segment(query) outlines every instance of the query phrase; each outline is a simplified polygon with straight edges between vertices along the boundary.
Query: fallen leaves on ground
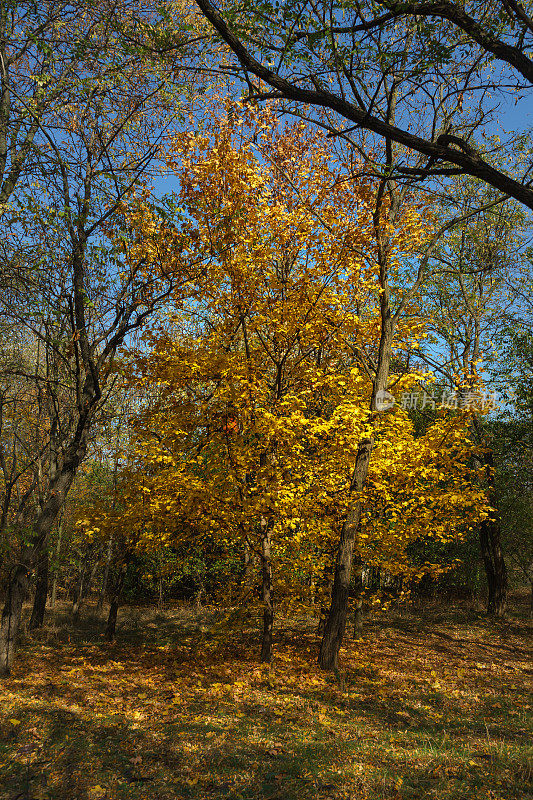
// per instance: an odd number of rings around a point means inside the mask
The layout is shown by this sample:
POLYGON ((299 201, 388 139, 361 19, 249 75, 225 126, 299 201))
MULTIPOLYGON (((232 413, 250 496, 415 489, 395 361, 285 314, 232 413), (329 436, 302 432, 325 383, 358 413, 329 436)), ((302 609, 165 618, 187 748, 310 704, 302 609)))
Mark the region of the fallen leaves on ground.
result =
POLYGON ((220 798, 255 800, 375 799, 504 800, 533 798, 531 701, 532 663, 526 623, 489 623, 478 614, 457 622, 441 617, 406 615, 395 619, 382 616, 367 625, 363 639, 346 642, 338 674, 322 673, 316 666, 318 642, 310 623, 287 620, 277 635, 275 660, 270 667, 258 665, 256 631, 210 634, 209 614, 202 615, 202 629, 192 612, 178 610, 157 618, 145 613, 142 625, 125 626, 119 642, 109 645, 88 633, 70 641, 27 641, 11 677, 0 685, 0 797, 60 800, 214 800, 220 798))

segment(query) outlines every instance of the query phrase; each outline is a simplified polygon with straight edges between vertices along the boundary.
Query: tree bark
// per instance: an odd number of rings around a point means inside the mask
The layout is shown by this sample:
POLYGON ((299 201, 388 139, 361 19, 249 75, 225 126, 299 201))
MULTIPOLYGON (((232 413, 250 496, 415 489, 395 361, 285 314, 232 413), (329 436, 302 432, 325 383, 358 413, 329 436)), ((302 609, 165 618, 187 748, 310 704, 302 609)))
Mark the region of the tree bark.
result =
POLYGON ((126 576, 128 565, 125 561, 121 566, 113 591, 111 599, 105 634, 106 641, 112 641, 115 637, 118 612, 122 598, 122 592, 126 576))
POLYGON ((0 629, 0 676, 4 677, 10 674, 15 655, 17 638, 20 626, 23 603, 28 591, 29 572, 26 564, 22 563, 14 567, 8 586, 7 595, 1 618, 0 629))
POLYGON ((58 530, 58 536, 56 548, 56 561, 54 571, 54 576, 52 585, 51 608, 55 609, 56 604, 57 590, 57 582, 58 564, 61 546, 62 533, 63 527, 63 515, 61 515, 58 530))
MULTIPOLYGON (((366 484, 371 453, 374 441, 372 433, 359 442, 349 493, 357 493, 356 499, 349 502, 347 513, 342 528, 336 560, 331 605, 321 645, 318 662, 323 669, 331 670, 337 667, 339 651, 345 634, 352 564, 356 550, 356 540, 361 520, 362 506, 361 494, 366 484)), ((381 182, 373 217, 376 242, 378 251, 380 294, 380 312, 381 326, 377 360, 370 404, 369 424, 373 426, 374 416, 378 409, 378 400, 381 393, 386 390, 389 378, 395 322, 392 316, 390 302, 390 288, 388 282, 388 247, 387 238, 382 233, 380 217, 382 208, 383 195, 387 185, 387 180, 381 182)), ((397 198, 393 199, 393 206, 397 206, 397 198)), ((394 221, 395 211, 389 221, 394 221)))
MULTIPOLYGON (((479 530, 480 548, 486 575, 488 588, 487 605, 487 613, 492 616, 501 617, 505 612, 507 604, 508 586, 508 578, 506 565, 501 544, 501 524, 499 516, 496 510, 496 493, 494 477, 494 463, 493 452, 490 447, 486 447, 483 459, 485 463, 489 505, 494 509, 493 516, 481 522, 479 530)), ((480 440, 482 440, 479 421, 474 414, 474 426, 480 440)))
MULTIPOLYGON (((351 573, 356 538, 360 523, 362 507, 361 500, 359 496, 350 506, 343 525, 336 559, 331 604, 322 640, 318 662, 321 667, 328 670, 335 669, 338 663, 338 654, 345 634, 351 573)), ((350 491, 361 492, 366 482, 373 439, 369 437, 364 439, 359 443, 350 491)))
POLYGON ((501 546, 501 532, 499 520, 488 519, 481 522, 479 533, 481 552, 485 569, 488 587, 487 606, 487 614, 501 618, 505 612, 507 604, 508 585, 507 570, 501 546))
POLYGON ((116 624, 120 602, 120 598, 114 595, 111 599, 107 622, 105 634, 105 639, 108 641, 113 641, 116 633, 116 624))
POLYGON ((253 583, 254 563, 249 542, 246 538, 244 542, 243 564, 242 583, 244 588, 250 589, 253 583))
POLYGON ((322 575, 318 582, 316 593, 315 603, 320 600, 319 620, 317 628, 317 636, 323 636, 328 613, 328 609, 325 598, 330 598, 333 584, 333 552, 327 552, 326 559, 322 575))
POLYGON ((85 566, 82 569, 78 584, 77 591, 74 600, 72 608, 72 619, 74 623, 78 622, 80 617, 81 607, 84 589, 86 571, 85 566))
POLYGON ((360 554, 356 553, 354 557, 354 574, 355 578, 354 582, 355 586, 354 611, 354 615, 353 619, 354 623, 353 636, 356 640, 361 637, 363 626, 363 563, 360 554))
POLYGON ((112 556, 113 544, 113 537, 110 535, 107 549, 106 558, 100 591, 99 594, 96 610, 97 614, 101 614, 102 612, 107 589, 107 585, 112 556))
POLYGON ((43 627, 48 592, 49 574, 49 559, 48 552, 45 548, 40 558, 37 566, 36 585, 34 601, 29 626, 30 631, 43 627))
POLYGON ((19 629, 23 598, 26 597, 30 573, 39 560, 45 548, 56 519, 62 507, 78 468, 86 452, 86 439, 88 431, 88 420, 87 427, 81 427, 66 453, 62 468, 57 470, 50 482, 47 499, 38 514, 33 526, 32 543, 25 551, 22 561, 12 573, 6 592, 6 600, 2 614, 2 624, 0 632, 0 676, 9 675, 15 654, 16 636, 19 629))
POLYGON ((264 515, 261 520, 261 545, 262 585, 263 615, 263 623, 262 642, 260 659, 262 663, 270 663, 272 659, 273 625, 274 615, 272 577, 271 548, 271 533, 269 521, 264 515))

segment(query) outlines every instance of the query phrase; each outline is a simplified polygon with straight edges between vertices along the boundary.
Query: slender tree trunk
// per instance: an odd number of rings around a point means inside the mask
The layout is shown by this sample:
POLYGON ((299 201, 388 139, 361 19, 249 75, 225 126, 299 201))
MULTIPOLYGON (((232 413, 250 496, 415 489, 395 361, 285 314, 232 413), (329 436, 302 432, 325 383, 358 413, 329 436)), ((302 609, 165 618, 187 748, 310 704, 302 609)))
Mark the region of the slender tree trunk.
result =
POLYGON ((356 640, 361 636, 363 627, 363 563, 360 554, 356 553, 354 557, 354 582, 355 586, 354 609, 354 625, 353 636, 356 640))
POLYGON ((161 576, 159 577, 158 588, 158 609, 161 613, 163 609, 163 580, 161 576))
POLYGON ((63 527, 63 515, 61 515, 58 530, 58 536, 56 548, 56 562, 54 570, 54 576, 52 585, 51 608, 55 609, 56 604, 58 575, 58 564, 61 546, 62 533, 63 527))
POLYGON ((88 579, 85 583, 83 591, 83 597, 87 597, 90 596, 96 573, 99 565, 98 556, 97 556, 89 574, 88 579))
POLYGON ((106 641, 112 641, 115 637, 118 612, 122 598, 122 592, 126 576, 128 565, 127 561, 122 564, 112 593, 108 617, 105 635, 106 641))
POLYGON ((245 588, 250 589, 253 581, 254 565, 254 560, 252 557, 249 541, 245 540, 244 544, 243 567, 242 583, 245 588))
MULTIPOLYGON (((350 488, 350 494, 357 493, 356 499, 350 501, 342 529, 336 559, 330 611, 325 627, 318 660, 319 665, 324 669, 331 670, 337 667, 339 651, 345 634, 352 563, 355 553, 357 535, 359 531, 362 509, 361 493, 365 487, 373 443, 373 433, 360 441, 357 452, 350 488)), ((380 218, 384 193, 387 188, 387 179, 380 183, 374 216, 375 234, 378 254, 380 291, 380 313, 381 327, 377 361, 371 396, 369 424, 373 425, 373 418, 376 412, 383 409, 383 394, 387 389, 389 377, 395 323, 391 312, 390 301, 390 288, 388 282, 388 246, 387 237, 383 235, 380 218)), ((389 222, 393 221, 398 210, 398 198, 393 198, 393 205, 396 209, 389 218, 389 222)))
POLYGON ((35 594, 32 612, 29 624, 29 629, 34 630, 43 627, 48 592, 49 574, 49 562, 48 551, 45 549, 42 554, 37 566, 36 585, 35 594))
POLYGON ((262 642, 260 659, 262 663, 270 663, 272 659, 273 625, 274 615, 272 577, 271 548, 271 533, 269 521, 264 515, 261 520, 261 541, 262 545, 261 552, 262 576, 263 623, 262 642))
POLYGON ((200 611, 202 607, 202 598, 205 593, 205 589, 203 583, 201 583, 195 595, 194 601, 195 609, 198 611, 200 611))
POLYGON ((80 433, 68 450, 62 467, 53 477, 50 483, 47 499, 38 514, 33 526, 33 537, 31 546, 27 548, 23 561, 12 573, 6 591, 6 600, 2 615, 2 622, 0 630, 0 676, 9 674, 15 654, 16 636, 20 623, 23 599, 26 595, 30 573, 46 547, 50 534, 67 495, 79 465, 83 459, 86 451, 86 437, 88 428, 80 428, 80 433))
POLYGON ((116 624, 120 602, 120 598, 115 595, 111 598, 105 634, 106 641, 110 641, 114 640, 116 632, 116 624))
POLYGON ((331 598, 333 582, 333 553, 327 552, 326 559, 322 575, 318 582, 316 590, 315 605, 318 599, 320 601, 319 620, 317 628, 317 636, 323 636, 328 613, 327 602, 325 598, 331 598))
MULTIPOLYGON (((96 611, 97 615, 101 615, 102 613, 107 590, 107 586, 113 551, 113 537, 111 532, 109 536, 101 587, 97 603, 96 611)), ((117 492, 118 462, 118 456, 116 454, 113 472, 113 494, 112 509, 116 508, 117 492)), ((119 420, 117 431, 117 438, 116 443, 118 448, 120 437, 121 424, 119 420)))
POLYGON ((72 618, 75 623, 79 621, 81 610, 81 606, 83 595, 85 581, 85 577, 86 571, 84 566, 81 573, 79 581, 76 595, 73 603, 72 612, 72 618))
POLYGON ((381 587, 381 568, 379 565, 372 568, 372 591, 378 591, 381 587))
POLYGON ((98 561, 95 561, 88 575, 85 562, 80 576, 77 593, 73 603, 72 612, 72 617, 75 624, 79 623, 84 598, 90 593, 90 589, 98 566, 98 561))
POLYGON ((7 595, 1 618, 0 629, 0 676, 4 677, 10 674, 15 655, 17 638, 20 626, 22 613, 22 607, 28 591, 29 571, 25 564, 18 564, 13 571, 8 586, 7 595))
POLYGON ((97 614, 101 614, 102 612, 107 589, 107 585, 111 561, 112 559, 113 539, 110 534, 107 550, 101 587, 100 590, 96 610, 97 614))
MULTIPOLYGON (((318 662, 323 669, 336 669, 338 661, 338 655, 346 629, 348 602, 352 566, 356 538, 360 523, 362 507, 361 500, 359 496, 350 506, 342 530, 336 559, 331 604, 322 640, 318 662)), ((373 442, 373 438, 365 438, 359 443, 350 491, 361 492, 366 481, 373 442)))
POLYGON ((51 601, 51 606, 52 610, 54 610, 56 606, 57 596, 57 575, 55 572, 52 584, 51 601))

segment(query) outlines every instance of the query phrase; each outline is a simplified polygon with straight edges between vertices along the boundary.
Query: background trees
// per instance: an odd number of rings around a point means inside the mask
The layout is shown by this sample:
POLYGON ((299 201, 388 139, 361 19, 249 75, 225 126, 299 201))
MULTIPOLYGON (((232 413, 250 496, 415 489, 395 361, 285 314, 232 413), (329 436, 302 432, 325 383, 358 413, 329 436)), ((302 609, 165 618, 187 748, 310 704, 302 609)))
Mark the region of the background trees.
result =
MULTIPOLYGON (((513 203, 499 203, 484 210, 449 234, 431 258, 441 267, 426 288, 426 302, 435 336, 430 338, 430 346, 422 348, 421 355, 445 380, 451 391, 467 393, 489 380, 492 370, 501 371, 503 365, 497 344, 521 314, 520 287, 527 285, 527 247, 530 228, 527 218, 513 203)), ((480 543, 489 587, 488 606, 491 613, 500 614, 504 612, 507 592, 507 574, 501 546, 501 526, 498 516, 499 499, 494 484, 494 463, 491 425, 483 416, 472 415, 472 437, 483 448, 487 487, 494 513, 480 528, 480 543)), ((487 194, 485 188, 468 180, 456 183, 456 203, 466 208, 479 206, 479 193, 487 194)), ((494 414, 496 409, 493 397, 486 399, 494 414)))
MULTIPOLYGON (((9 671, 29 570, 46 558, 47 542, 114 383, 116 351, 167 296, 189 279, 176 265, 173 273, 162 272, 155 252, 141 262, 129 254, 123 240, 131 213, 142 213, 142 192, 148 181, 147 167, 154 164, 163 136, 176 117, 178 101, 168 80, 163 81, 155 62, 149 62, 142 48, 129 46, 123 32, 132 24, 132 6, 115 4, 112 8, 66 7, 58 14, 55 6, 16 6, 4 15, 5 36, 3 62, 4 136, 11 141, 3 193, 5 202, 2 218, 6 232, 4 279, 10 290, 1 298, 6 321, 24 330, 22 335, 37 351, 33 364, 6 365, 6 374, 22 380, 38 401, 47 438, 33 463, 38 475, 38 494, 29 537, 23 542, 9 574, 6 603, 3 614, 0 653, 2 671, 9 671)), ((156 9, 144 10, 152 21, 157 15, 156 9)))

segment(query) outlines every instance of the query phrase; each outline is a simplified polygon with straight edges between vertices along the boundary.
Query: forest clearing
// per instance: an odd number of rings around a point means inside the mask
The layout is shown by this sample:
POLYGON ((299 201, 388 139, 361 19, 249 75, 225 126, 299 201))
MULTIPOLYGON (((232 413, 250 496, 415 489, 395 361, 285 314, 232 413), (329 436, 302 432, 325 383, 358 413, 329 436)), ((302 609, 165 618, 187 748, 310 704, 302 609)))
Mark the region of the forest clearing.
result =
POLYGON ((0 18, 0 798, 9 800, 533 800, 532 729, 533 493, 533 0, 2 0, 0 18))
POLYGON ((440 800, 524 800, 533 796, 532 645, 525 597, 515 599, 510 619, 489 625, 482 612, 433 604, 374 614, 360 640, 348 640, 338 673, 326 674, 315 665, 319 642, 311 619, 283 620, 275 635, 276 655, 271 665, 259 665, 251 623, 217 630, 218 613, 185 608, 157 613, 135 608, 126 609, 116 643, 104 643, 93 618, 76 628, 65 627, 61 610, 37 639, 27 642, 12 677, 1 686, 1 799, 28 798, 58 800, 162 800, 226 798, 249 800, 389 800, 433 798, 440 800))

